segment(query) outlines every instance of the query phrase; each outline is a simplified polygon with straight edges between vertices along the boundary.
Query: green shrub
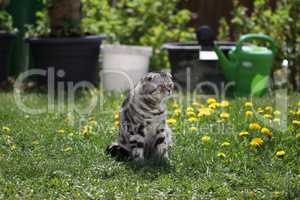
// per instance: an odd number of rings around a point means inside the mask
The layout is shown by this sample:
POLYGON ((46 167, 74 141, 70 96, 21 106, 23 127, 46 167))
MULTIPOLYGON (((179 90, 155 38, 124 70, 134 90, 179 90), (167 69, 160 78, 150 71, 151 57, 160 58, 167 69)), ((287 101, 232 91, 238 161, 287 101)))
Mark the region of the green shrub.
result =
POLYGON ((49 19, 47 16, 46 11, 47 13, 46 9, 41 10, 43 11, 38 11, 35 13, 36 19, 36 24, 26 24, 25 27, 25 38, 36 37, 48 36, 49 35, 51 31, 50 30, 49 19))
POLYGON ((82 22, 85 31, 91 33, 104 33, 108 36, 107 41, 110 43, 118 43, 130 45, 139 45, 152 46, 154 49, 154 55, 151 61, 151 69, 158 69, 168 67, 168 60, 167 53, 161 50, 161 46, 166 42, 171 41, 181 41, 192 40, 194 36, 194 32, 193 29, 186 27, 192 14, 187 10, 178 10, 177 7, 179 0, 120 0, 116 1, 106 0, 82 0, 83 4, 83 13, 85 17, 82 22))
POLYGON ((277 1, 274 11, 269 5, 270 0, 254 0, 254 11, 249 15, 247 15, 247 8, 241 5, 238 0, 234 0, 234 8, 231 19, 228 23, 224 18, 220 20, 219 37, 220 40, 229 39, 231 35, 235 41, 243 34, 250 33, 264 33, 273 37, 275 40, 279 49, 276 59, 276 67, 279 67, 283 59, 288 59, 290 63, 291 74, 293 75, 290 79, 294 87, 298 87, 297 83, 300 76, 300 25, 300 0, 285 0, 277 1))
POLYGON ((0 0, 0 31, 5 32, 9 32, 9 33, 17 31, 13 28, 13 21, 11 15, 6 11, 3 9, 9 4, 9 0, 0 0))

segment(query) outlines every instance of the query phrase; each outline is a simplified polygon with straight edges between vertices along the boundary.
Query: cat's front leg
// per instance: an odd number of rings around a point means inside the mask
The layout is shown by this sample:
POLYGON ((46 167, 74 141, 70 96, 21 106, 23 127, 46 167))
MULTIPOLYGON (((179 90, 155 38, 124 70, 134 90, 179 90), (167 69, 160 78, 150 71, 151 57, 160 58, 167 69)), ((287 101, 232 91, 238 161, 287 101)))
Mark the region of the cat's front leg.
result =
POLYGON ((158 156, 160 158, 168 160, 169 158, 168 151, 171 144, 172 143, 171 138, 171 130, 168 128, 170 127, 165 126, 165 128, 157 130, 158 133, 155 142, 154 146, 155 148, 156 156, 158 156))
POLYGON ((144 137, 143 137, 139 135, 133 135, 132 137, 131 135, 129 142, 130 142, 131 154, 132 159, 136 161, 143 161, 144 159, 144 148, 145 142, 144 137))

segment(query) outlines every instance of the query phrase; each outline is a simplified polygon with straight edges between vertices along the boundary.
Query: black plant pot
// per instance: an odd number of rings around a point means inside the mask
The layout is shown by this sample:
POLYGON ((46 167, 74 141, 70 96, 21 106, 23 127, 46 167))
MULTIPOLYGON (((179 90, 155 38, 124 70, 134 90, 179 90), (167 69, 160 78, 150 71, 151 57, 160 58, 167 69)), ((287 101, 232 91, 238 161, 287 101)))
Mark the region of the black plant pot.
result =
MULTIPOLYGON (((30 68, 47 70, 53 67, 55 74, 53 81, 56 86, 58 82, 66 83, 71 82, 75 84, 82 81, 87 81, 96 86, 98 74, 97 68, 98 64, 98 59, 100 50, 100 46, 105 37, 103 36, 85 36, 83 37, 57 38, 30 38, 26 40, 29 44, 30 48, 30 53, 31 57, 30 64, 30 68)), ((42 76, 34 77, 34 80, 41 84, 45 84, 47 83, 49 72, 46 76, 42 76)))
MULTIPOLYGON (((163 46, 168 50, 169 59, 171 66, 171 71, 175 81, 183 90, 200 91, 206 94, 215 94, 216 90, 221 91, 224 83, 226 84, 224 76, 220 67, 218 67, 218 59, 211 45, 200 46, 197 42, 191 43, 169 43, 163 46)), ((229 50, 234 47, 234 43, 219 43, 218 45, 222 50, 226 54, 228 54, 229 50)))
POLYGON ((6 80, 7 80, 8 74, 9 68, 8 70, 9 55, 12 45, 12 41, 16 38, 16 34, 15 33, 11 33, 1 32, 0 30, 0 83, 6 80))

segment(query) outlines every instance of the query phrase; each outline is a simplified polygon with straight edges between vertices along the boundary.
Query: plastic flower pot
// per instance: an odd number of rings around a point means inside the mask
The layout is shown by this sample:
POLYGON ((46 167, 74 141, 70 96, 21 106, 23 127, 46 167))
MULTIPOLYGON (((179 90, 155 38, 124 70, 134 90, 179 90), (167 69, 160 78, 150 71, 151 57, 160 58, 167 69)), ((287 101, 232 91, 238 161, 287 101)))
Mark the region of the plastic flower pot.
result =
MULTIPOLYGON (((218 90, 219 92, 222 87, 222 84, 226 84, 226 81, 222 71, 218 66, 218 59, 212 47, 213 46, 202 46, 195 42, 189 43, 169 43, 164 45, 164 48, 167 49, 171 66, 171 72, 173 76, 176 83, 184 90, 188 90, 192 91, 196 90, 203 93, 208 94, 214 94, 218 90)), ((234 43, 226 42, 217 43, 226 55, 230 49, 234 47, 234 43)))
MULTIPOLYGON (((29 44, 30 48, 31 60, 30 64, 32 68, 42 69, 46 70, 50 68, 54 68, 55 74, 55 78, 54 80, 55 84, 59 82, 65 82, 63 83, 71 82, 75 84, 82 81, 86 81, 96 85, 97 81, 98 73, 97 69, 101 42, 106 37, 102 36, 84 36, 82 37, 56 38, 30 38, 26 40, 29 44), (57 71, 62 70, 61 76, 57 76, 57 71)), ((39 76, 34 78, 37 81, 42 84, 47 83, 48 76, 39 76)))
MULTIPOLYGON (((214 51, 213 46, 215 38, 215 35, 210 27, 206 26, 202 26, 197 30, 196 34, 198 42, 182 43, 168 43, 164 45, 164 49, 168 50, 169 59, 171 66, 171 71, 177 85, 182 90, 186 90, 192 92, 194 91, 200 93, 210 94, 214 94, 222 92, 223 88, 226 83, 225 78, 222 71, 218 66, 218 57, 214 51)), ((219 42, 220 49, 226 54, 234 47, 234 43, 226 42, 219 42)))
POLYGON ((16 34, 14 33, 12 33, 0 32, 0 83, 6 80, 7 80, 8 74, 9 68, 8 70, 9 55, 12 45, 12 41, 16 38, 16 34))
POLYGON ((149 66, 150 58, 152 54, 152 48, 150 47, 139 46, 117 45, 103 45, 102 50, 103 62, 102 81, 104 89, 110 91, 122 91, 127 90, 133 87, 141 78, 144 74, 148 72, 149 66))

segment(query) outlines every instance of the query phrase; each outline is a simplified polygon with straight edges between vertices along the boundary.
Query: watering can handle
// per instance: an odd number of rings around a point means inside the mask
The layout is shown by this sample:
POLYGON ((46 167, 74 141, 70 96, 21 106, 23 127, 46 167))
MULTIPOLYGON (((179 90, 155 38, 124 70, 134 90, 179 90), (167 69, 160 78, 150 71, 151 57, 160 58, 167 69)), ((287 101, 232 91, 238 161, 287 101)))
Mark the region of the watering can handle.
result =
POLYGON ((241 36, 241 37, 238 42, 237 45, 236 49, 239 51, 241 51, 243 44, 244 43, 252 40, 256 40, 263 41, 269 43, 269 48, 272 50, 273 54, 276 54, 277 50, 274 40, 270 37, 264 34, 248 34, 241 36))

